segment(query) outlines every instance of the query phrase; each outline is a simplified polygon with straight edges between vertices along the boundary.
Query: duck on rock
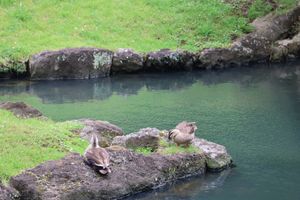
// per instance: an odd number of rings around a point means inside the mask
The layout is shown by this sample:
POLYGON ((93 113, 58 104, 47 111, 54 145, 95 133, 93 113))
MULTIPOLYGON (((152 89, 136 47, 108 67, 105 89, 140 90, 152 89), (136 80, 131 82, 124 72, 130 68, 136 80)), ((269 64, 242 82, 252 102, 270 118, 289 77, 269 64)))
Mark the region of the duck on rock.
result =
POLYGON ((176 126, 175 129, 170 130, 168 136, 169 140, 173 140, 173 142, 177 144, 177 146, 183 145, 186 147, 188 147, 192 142, 195 137, 195 132, 197 129, 196 123, 195 122, 191 122, 183 121, 176 126))
POLYGON ((102 148, 99 146, 99 142, 97 136, 93 134, 91 138, 90 144, 86 150, 84 154, 84 161, 96 171, 103 175, 107 175, 105 174, 111 173, 111 171, 109 167, 110 163, 110 158, 108 152, 104 149, 106 148, 102 148))

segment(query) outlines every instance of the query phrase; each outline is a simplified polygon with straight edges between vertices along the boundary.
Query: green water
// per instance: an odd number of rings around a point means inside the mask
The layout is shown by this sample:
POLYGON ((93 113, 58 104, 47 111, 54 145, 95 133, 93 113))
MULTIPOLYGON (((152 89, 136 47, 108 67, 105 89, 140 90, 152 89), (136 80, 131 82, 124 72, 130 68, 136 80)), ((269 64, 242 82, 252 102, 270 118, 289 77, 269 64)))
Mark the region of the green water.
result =
POLYGON ((0 82, 0 101, 24 101, 41 110, 43 114, 55 120, 65 120, 81 118, 93 118, 110 121, 121 127, 128 133, 144 127, 156 127, 160 129, 171 129, 179 122, 183 120, 196 121, 198 126, 197 136, 225 145, 232 156, 237 167, 219 174, 210 174, 204 177, 198 177, 178 182, 158 190, 138 195, 130 199, 203 199, 216 200, 249 199, 296 200, 300 199, 300 64, 290 64, 290 66, 260 66, 248 68, 211 72, 207 71, 188 73, 129 75, 98 80, 21 82, 6 81, 0 82))

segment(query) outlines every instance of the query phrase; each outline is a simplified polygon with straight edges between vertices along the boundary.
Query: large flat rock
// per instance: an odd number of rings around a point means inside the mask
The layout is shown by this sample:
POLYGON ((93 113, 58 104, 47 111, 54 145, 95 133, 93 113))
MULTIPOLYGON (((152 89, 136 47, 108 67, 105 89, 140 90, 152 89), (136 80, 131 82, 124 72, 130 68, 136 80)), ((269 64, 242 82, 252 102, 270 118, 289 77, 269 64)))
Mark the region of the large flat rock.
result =
MULTIPOLYGON (((136 132, 121 136, 117 136, 113 139, 112 144, 122 146, 131 149, 135 149, 141 147, 145 147, 150 148, 154 151, 158 149, 160 145, 160 141, 163 140, 168 143, 172 142, 167 139, 167 131, 159 130, 155 128, 144 128, 136 132)), ((204 154, 206 158, 207 169, 214 172, 218 172, 230 167, 232 163, 232 159, 225 146, 206 140, 201 138, 195 137, 192 143, 195 147, 199 148, 204 154)))
POLYGON ((161 186, 168 182, 181 178, 197 174, 204 174, 206 169, 205 155, 200 153, 198 154, 188 154, 166 155, 153 154, 148 156, 140 155, 116 146, 108 149, 111 159, 111 167, 112 173, 107 176, 102 176, 98 174, 83 162, 83 158, 78 154, 71 154, 60 160, 56 161, 49 161, 12 178, 10 182, 12 186, 16 188, 20 193, 22 199, 27 200, 88 200, 113 199, 120 198, 161 186))
POLYGON ((112 63, 113 52, 105 49, 93 48, 68 48, 57 51, 46 51, 32 56, 29 60, 29 66, 30 78, 34 80, 40 80, 45 79, 49 80, 62 79, 87 79, 94 78, 105 77, 109 76, 112 63))

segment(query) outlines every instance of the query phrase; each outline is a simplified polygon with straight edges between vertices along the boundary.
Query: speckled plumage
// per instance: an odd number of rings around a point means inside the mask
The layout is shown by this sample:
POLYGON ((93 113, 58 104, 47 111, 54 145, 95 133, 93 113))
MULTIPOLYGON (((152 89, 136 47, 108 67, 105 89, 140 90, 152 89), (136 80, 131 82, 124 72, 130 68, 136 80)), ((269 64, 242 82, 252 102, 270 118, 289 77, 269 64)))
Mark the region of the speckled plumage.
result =
POLYGON ((98 143, 98 139, 97 136, 93 135, 91 139, 91 142, 89 146, 86 150, 84 154, 85 162, 89 165, 94 169, 100 173, 104 175, 110 173, 111 173, 111 171, 109 167, 110 163, 110 158, 108 152, 103 148, 99 147, 98 143))
POLYGON ((197 129, 197 125, 196 127, 195 122, 188 122, 184 121, 180 123, 175 127, 176 128, 169 131, 169 139, 171 139, 178 145, 182 145, 189 146, 189 145, 193 140, 195 137, 195 132, 197 129))

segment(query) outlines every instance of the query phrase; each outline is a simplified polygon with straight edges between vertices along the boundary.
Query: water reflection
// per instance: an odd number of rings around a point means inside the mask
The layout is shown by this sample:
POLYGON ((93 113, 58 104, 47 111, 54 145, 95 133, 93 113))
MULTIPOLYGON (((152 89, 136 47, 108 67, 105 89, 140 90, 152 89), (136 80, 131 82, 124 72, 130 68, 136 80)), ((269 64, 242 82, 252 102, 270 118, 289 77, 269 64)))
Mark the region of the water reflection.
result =
MULTIPOLYGON (((39 97, 43 103, 51 103, 84 102, 95 99, 98 100, 103 100, 108 98, 114 94, 126 96, 131 95, 136 95, 141 88, 146 88, 148 90, 178 90, 183 89, 197 82, 200 82, 205 85, 219 84, 228 82, 238 84, 243 87, 249 87, 258 82, 265 81, 269 81, 281 79, 286 80, 291 79, 295 79, 295 75, 299 81, 300 79, 300 68, 299 64, 295 63, 289 67, 283 66, 274 66, 270 67, 262 66, 249 67, 240 69, 228 69, 225 71, 201 71, 180 73, 160 74, 148 74, 122 75, 115 77, 92 80, 77 80, 43 81, 4 81, 0 82, 0 95, 10 95, 19 94, 25 92, 39 97)), ((299 93, 300 84, 298 80, 296 87, 296 92, 299 93)))
POLYGON ((142 193, 126 199, 129 200, 150 200, 154 199, 167 200, 171 199, 174 200, 191 199, 195 199, 200 194, 204 192, 208 192, 215 189, 220 187, 224 184, 226 179, 233 169, 229 169, 219 173, 209 173, 204 176, 194 177, 188 178, 166 186, 160 189, 145 193, 142 193))

